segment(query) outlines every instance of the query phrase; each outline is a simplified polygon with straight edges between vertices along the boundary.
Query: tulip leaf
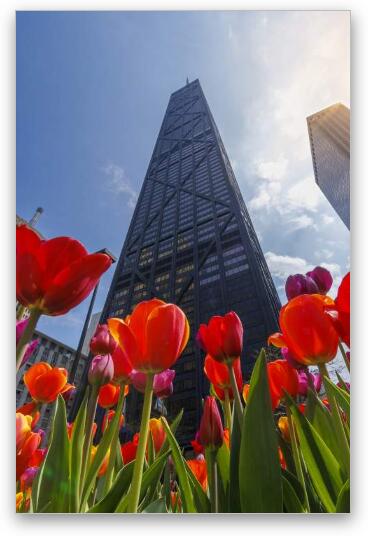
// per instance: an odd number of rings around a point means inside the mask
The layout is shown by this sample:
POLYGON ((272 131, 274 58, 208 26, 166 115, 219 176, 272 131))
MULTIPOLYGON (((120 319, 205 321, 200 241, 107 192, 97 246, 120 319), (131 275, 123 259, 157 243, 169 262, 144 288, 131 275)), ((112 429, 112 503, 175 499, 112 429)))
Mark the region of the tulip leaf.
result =
POLYGON ((168 512, 164 498, 161 498, 157 500, 148 505, 142 512, 143 513, 168 513, 168 512))
MULTIPOLYGON (((152 486, 156 486, 160 479, 165 463, 170 452, 169 450, 156 458, 152 465, 147 468, 143 473, 141 486, 140 493, 140 497, 139 502, 141 502, 148 490, 152 486)), ((120 513, 125 512, 128 505, 129 499, 129 492, 125 496, 121 496, 118 504, 115 511, 120 513)), ((134 466, 134 461, 130 463, 134 466)))
POLYGON ((341 490, 337 500, 336 509, 336 513, 350 513, 350 480, 348 479, 345 483, 341 490))
MULTIPOLYGON (((238 419, 233 417, 233 422, 230 446, 230 462, 229 485, 229 505, 228 512, 239 513, 241 512, 239 484, 239 460, 241 437, 241 431, 238 419)), ((246 412, 247 408, 243 411, 246 412)))
POLYGON ((296 427, 301 450, 304 459, 312 482, 320 500, 328 512, 334 512, 337 498, 343 484, 341 467, 333 454, 317 431, 307 419, 298 409, 290 397, 286 395, 293 417, 296 427))
POLYGON ((348 387, 346 383, 339 373, 337 372, 336 371, 336 375, 339 382, 341 386, 340 388, 344 391, 350 396, 350 392, 348 387))
POLYGON ((183 506, 184 512, 192 513, 196 512, 192 491, 189 481, 186 467, 186 463, 181 453, 180 448, 165 418, 161 417, 171 449, 172 449, 172 455, 180 483, 180 486, 183 492, 183 506))
POLYGON ((43 464, 42 464, 38 481, 36 508, 36 512, 45 511, 54 513, 69 512, 69 507, 70 482, 69 480, 69 448, 70 448, 66 425, 66 412, 65 403, 63 397, 59 395, 56 402, 51 436, 50 445, 43 464), (48 502, 50 503, 46 510, 45 509, 48 502))
POLYGON ((218 449, 216 459, 217 463, 218 477, 218 492, 219 512, 228 512, 228 489, 229 481, 230 459, 230 452, 228 447, 224 441, 222 446, 218 449))
POLYGON ((117 475, 108 493, 99 502, 89 509, 87 513, 111 513, 115 511, 121 499, 126 493, 130 485, 134 467, 134 461, 131 461, 122 468, 117 475))
MULTIPOLYGON (((171 431, 175 436, 178 427, 180 423, 183 416, 184 411, 182 408, 180 411, 173 421, 170 426, 171 431)), ((169 438, 166 438, 158 454, 163 454, 166 450, 170 449, 170 443, 168 439, 169 438)))
POLYGON ((246 411, 243 416, 242 431, 239 461, 239 483, 242 512, 255 513, 274 513, 283 511, 282 496, 282 485, 280 464, 278 452, 278 442, 271 403, 267 373, 265 351, 261 350, 252 373, 246 411))
POLYGON ((295 490, 288 479, 282 476, 282 484, 283 498, 284 508, 287 513, 305 513, 302 503, 299 498, 295 490))
POLYGON ((335 398, 336 402, 345 413, 349 422, 350 416, 350 395, 344 390, 339 387, 335 384, 328 378, 324 377, 324 381, 325 387, 327 394, 331 393, 335 398))
POLYGON ((75 513, 79 513, 80 501, 80 483, 83 448, 86 414, 86 409, 88 397, 88 389, 87 389, 82 403, 78 411, 73 427, 70 448, 70 473, 71 477, 70 484, 70 512, 75 513))

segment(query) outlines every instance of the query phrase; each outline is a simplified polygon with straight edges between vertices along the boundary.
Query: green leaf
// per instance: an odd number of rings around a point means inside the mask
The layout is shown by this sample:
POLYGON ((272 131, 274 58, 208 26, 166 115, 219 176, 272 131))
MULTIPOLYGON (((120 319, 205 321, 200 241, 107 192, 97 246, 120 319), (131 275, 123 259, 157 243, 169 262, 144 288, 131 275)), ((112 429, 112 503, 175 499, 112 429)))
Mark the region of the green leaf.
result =
POLYGON ((75 513, 79 513, 80 501, 80 481, 82 460, 84 436, 85 429, 86 411, 88 396, 88 389, 87 389, 82 403, 78 411, 73 427, 70 448, 70 512, 75 513))
MULTIPOLYGON (((165 463, 170 452, 170 450, 157 457, 153 464, 146 469, 143 474, 142 479, 139 502, 141 502, 148 490, 151 486, 155 486, 160 479, 165 463)), ((128 505, 129 497, 129 492, 125 496, 121 497, 121 499, 114 512, 125 512, 128 505)), ((135 463, 131 462, 133 464, 135 463)))
MULTIPOLYGON (((228 511, 234 513, 241 513, 239 484, 239 458, 240 452, 241 432, 238 419, 233 417, 233 423, 230 447, 230 463, 229 486, 229 500, 228 511)), ((246 407, 243 413, 246 413, 247 409, 246 407)))
POLYGON ((282 476, 282 480, 283 500, 285 509, 287 513, 305 513, 303 506, 298 497, 293 487, 288 479, 282 476))
POLYGON ((336 509, 336 513, 350 513, 350 480, 348 479, 345 483, 341 490, 337 500, 336 509))
POLYGON ((164 498, 160 498, 152 503, 144 509, 142 513, 168 513, 168 511, 166 507, 165 499, 164 498))
POLYGON ((295 422, 302 455, 305 461, 311 480, 320 500, 328 512, 334 512, 337 497, 343 484, 341 468, 338 462, 331 451, 316 430, 303 414, 301 414, 290 397, 286 396, 295 422))
POLYGON ((194 504, 193 496, 191 487, 189 482, 188 477, 185 460, 182 455, 178 444, 165 418, 161 417, 171 449, 172 449, 172 455, 178 476, 183 494, 183 506, 184 512, 194 513, 196 510, 194 504))
POLYGON ((69 448, 70 448, 66 424, 66 411, 64 399, 59 395, 56 402, 50 445, 43 464, 40 470, 40 476, 38 480, 38 489, 36 493, 37 498, 36 505, 36 512, 44 511, 56 513, 69 512, 69 506, 70 483, 69 478, 69 448), (47 503, 49 504, 46 509, 47 503))
POLYGON ((345 413, 349 423, 350 417, 350 395, 344 390, 340 388, 335 384, 328 378, 324 377, 324 383, 327 394, 331 393, 335 398, 337 403, 340 407, 345 413))
POLYGON ((340 388, 343 390, 350 396, 350 392, 346 384, 346 383, 338 372, 336 372, 336 375, 338 380, 342 387, 340 388))
POLYGON ((218 449, 216 459, 217 463, 218 481, 218 492, 219 512, 228 512, 228 487, 229 483, 230 461, 230 452, 228 447, 224 442, 222 446, 218 449))
MULTIPOLYGON (((170 427, 171 430, 173 435, 175 435, 178 427, 180 423, 183 416, 184 411, 182 408, 171 424, 170 427)), ((166 438, 158 454, 162 454, 168 450, 170 449, 170 443, 168 439, 169 438, 166 438)))
POLYGON ((130 485, 132 477, 134 465, 134 461, 131 461, 122 468, 117 475, 108 493, 103 497, 101 501, 94 505, 87 513, 113 513, 118 506, 121 499, 126 493, 130 485))
POLYGON ((243 417, 242 432, 239 461, 239 483, 242 512, 257 513, 274 513, 283 511, 282 496, 282 485, 280 464, 278 450, 278 441, 271 404, 266 364, 265 351, 261 350, 252 373, 246 412, 243 417))
POLYGON ((333 425, 331 413, 312 390, 308 389, 308 395, 305 416, 316 430, 334 455, 339 460, 339 453, 340 449, 336 437, 333 425))
POLYGON ((304 500, 304 492, 302 484, 301 484, 296 476, 292 473, 286 469, 282 469, 282 477, 287 479, 293 488, 301 504, 303 504, 304 500))

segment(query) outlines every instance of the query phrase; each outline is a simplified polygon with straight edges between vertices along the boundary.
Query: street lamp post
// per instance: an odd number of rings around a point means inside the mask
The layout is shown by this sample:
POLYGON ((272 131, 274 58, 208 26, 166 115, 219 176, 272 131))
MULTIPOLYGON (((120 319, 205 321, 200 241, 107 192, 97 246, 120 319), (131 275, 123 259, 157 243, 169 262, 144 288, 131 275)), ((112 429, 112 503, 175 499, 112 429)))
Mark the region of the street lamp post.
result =
MULTIPOLYGON (((99 284, 98 282, 94 289, 84 323, 79 342, 69 375, 69 382, 73 384, 78 366, 80 361, 82 349, 90 320, 99 284)), ((81 384, 75 395, 75 396, 69 415, 69 420, 74 420, 85 392, 86 384, 85 380, 88 373, 88 371, 91 355, 89 355, 81 380, 81 384)), ((95 253, 103 253, 107 255, 112 259, 112 263, 116 263, 116 257, 108 250, 104 248, 95 253)))

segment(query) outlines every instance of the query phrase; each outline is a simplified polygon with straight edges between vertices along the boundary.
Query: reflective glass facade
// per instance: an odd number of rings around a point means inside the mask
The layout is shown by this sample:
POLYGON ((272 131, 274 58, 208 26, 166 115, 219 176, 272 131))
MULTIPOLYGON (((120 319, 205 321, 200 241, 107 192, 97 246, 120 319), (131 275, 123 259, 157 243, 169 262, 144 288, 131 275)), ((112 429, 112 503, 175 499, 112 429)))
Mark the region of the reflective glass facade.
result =
MULTIPOLYGON (((199 324, 208 321, 212 315, 225 313, 230 310, 236 311, 245 325, 245 349, 242 358, 244 375, 249 376, 260 347, 265 344, 268 334, 278 329, 279 299, 219 134, 198 80, 172 94, 164 118, 101 318, 101 322, 112 316, 123 317, 130 313, 137 303, 154 296, 177 304, 185 311, 191 325, 191 338, 175 369, 174 394, 165 402, 169 417, 176 415, 183 406, 185 411, 178 435, 183 445, 195 436, 201 412, 201 398, 208 393, 208 384, 203 375, 203 353, 197 347, 194 340, 199 324)), ((142 397, 133 390, 127 399, 127 422, 138 426, 142 397)))
POLYGON ((347 227, 350 230, 350 110, 341 104, 335 104, 307 118, 308 127, 313 163, 315 178, 316 182, 330 203, 347 227))

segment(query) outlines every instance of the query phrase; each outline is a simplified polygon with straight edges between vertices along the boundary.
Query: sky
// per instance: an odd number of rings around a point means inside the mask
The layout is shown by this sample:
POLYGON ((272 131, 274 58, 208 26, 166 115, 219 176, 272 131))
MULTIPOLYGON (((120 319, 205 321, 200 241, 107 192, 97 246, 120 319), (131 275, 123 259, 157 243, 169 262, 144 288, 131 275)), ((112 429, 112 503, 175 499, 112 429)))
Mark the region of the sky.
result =
MULTIPOLYGON (((215 12, 18 12, 16 26, 17 128, 17 214, 29 220, 38 206, 45 208, 37 227, 46 238, 64 235, 78 239, 92 252, 105 247, 119 256, 171 93, 184 85, 186 80, 199 79, 224 143, 282 302, 286 303, 284 284, 288 274, 305 272, 317 265, 328 267, 335 278, 331 294, 334 298, 342 277, 349 269, 349 232, 315 184, 306 121, 307 116, 339 101, 350 108, 350 13, 342 11, 215 12)), ((38 329, 76 348, 89 303, 88 299, 63 317, 42 317, 38 329)), ((94 312, 102 309, 113 274, 113 267, 101 280, 94 312)))

